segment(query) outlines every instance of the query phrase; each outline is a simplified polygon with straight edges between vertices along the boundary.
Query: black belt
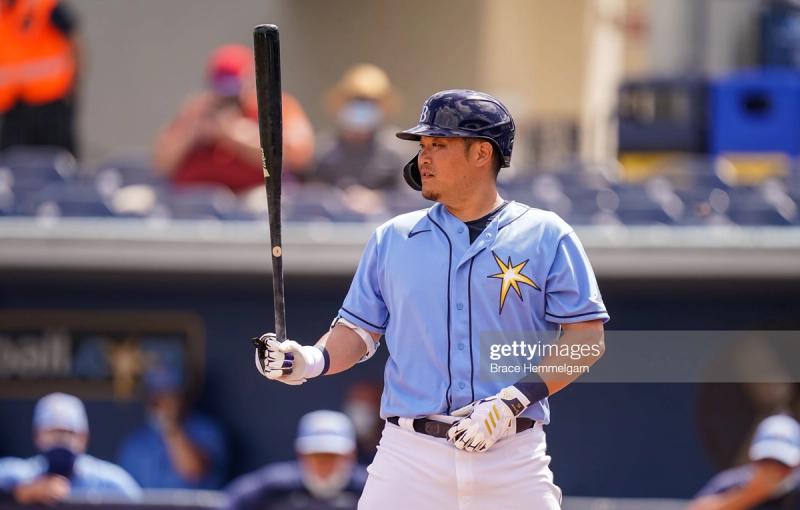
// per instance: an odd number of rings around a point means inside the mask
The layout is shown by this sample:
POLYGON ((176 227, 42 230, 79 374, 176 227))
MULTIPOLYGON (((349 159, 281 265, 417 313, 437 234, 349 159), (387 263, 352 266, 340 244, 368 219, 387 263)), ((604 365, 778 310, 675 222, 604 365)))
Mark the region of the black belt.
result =
MULTIPOLYGON (((439 438, 447 439, 447 433, 452 425, 447 423, 425 418, 418 418, 413 420, 413 428, 416 432, 439 438)), ((535 421, 528 418, 516 418, 516 433, 522 432, 531 428, 535 425, 535 421)), ((391 417, 387 418, 388 422, 399 426, 399 417, 391 417)))

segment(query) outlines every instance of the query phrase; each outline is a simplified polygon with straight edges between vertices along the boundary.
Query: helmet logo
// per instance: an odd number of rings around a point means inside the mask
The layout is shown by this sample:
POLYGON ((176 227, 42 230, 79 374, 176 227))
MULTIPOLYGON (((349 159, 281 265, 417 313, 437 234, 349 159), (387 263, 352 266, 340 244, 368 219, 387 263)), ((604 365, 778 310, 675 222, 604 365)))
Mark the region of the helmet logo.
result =
POLYGON ((422 108, 419 120, 420 123, 427 122, 429 113, 429 108, 427 104, 424 104, 422 108))

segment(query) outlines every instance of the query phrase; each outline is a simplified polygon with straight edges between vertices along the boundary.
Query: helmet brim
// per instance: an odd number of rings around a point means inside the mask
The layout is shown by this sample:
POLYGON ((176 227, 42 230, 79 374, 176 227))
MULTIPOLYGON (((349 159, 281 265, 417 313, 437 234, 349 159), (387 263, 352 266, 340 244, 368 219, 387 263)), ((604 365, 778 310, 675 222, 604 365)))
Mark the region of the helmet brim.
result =
POLYGON ((440 128, 424 124, 418 124, 418 125, 409 129, 395 133, 397 137, 404 140, 415 141, 419 141, 422 136, 437 137, 457 137, 461 138, 466 137, 475 137, 484 138, 466 130, 440 128))

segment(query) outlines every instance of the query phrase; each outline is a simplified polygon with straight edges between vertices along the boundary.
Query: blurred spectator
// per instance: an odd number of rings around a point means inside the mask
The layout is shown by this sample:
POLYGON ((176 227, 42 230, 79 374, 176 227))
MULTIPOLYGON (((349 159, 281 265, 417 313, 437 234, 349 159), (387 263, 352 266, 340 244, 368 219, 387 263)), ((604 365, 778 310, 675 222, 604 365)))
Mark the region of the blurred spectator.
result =
MULTIPOLYGON (((227 45, 219 48, 210 57, 207 72, 208 90, 190 97, 181 108, 177 115, 158 135, 154 149, 154 163, 158 172, 178 184, 201 183, 215 183, 224 185, 237 192, 263 184, 263 178, 254 81, 253 51, 242 45, 227 45)), ((302 180, 313 159, 314 139, 311 124, 298 101, 288 94, 283 93, 283 105, 284 175, 291 179, 302 180)))
POLYGON ((0 0, 0 150, 16 145, 49 145, 62 147, 77 156, 77 145, 74 130, 75 105, 81 55, 74 14, 60 0, 0 0))
POLYGON ((214 489, 221 487, 227 473, 228 453, 224 435, 219 425, 209 417, 196 413, 189 413, 182 389, 182 378, 177 372, 159 368, 150 370, 144 375, 148 394, 148 423, 125 440, 120 451, 119 463, 145 488, 214 489))
POLYGON ((337 126, 336 138, 326 144, 322 143, 314 177, 318 180, 345 189, 357 187, 373 190, 391 190, 396 188, 401 179, 402 169, 408 157, 395 151, 394 133, 383 129, 387 116, 395 110, 397 100, 388 77, 382 69, 370 64, 359 64, 349 69, 328 95, 328 107, 335 117, 337 126))
POLYGON ((297 510, 355 509, 366 480, 366 469, 355 462, 356 450, 355 435, 351 424, 344 414, 332 411, 316 411, 307 414, 301 419, 295 444, 298 461, 273 464, 239 478, 229 486, 229 510, 297 510))
POLYGON ((363 464, 370 464, 374 458, 383 428, 384 422, 379 415, 382 390, 382 385, 378 382, 368 381, 358 381, 348 388, 343 408, 344 413, 349 417, 353 424, 355 431, 357 443, 358 461, 363 464))
POLYGON ((132 478, 119 466, 96 458, 85 453, 88 441, 88 422, 83 403, 76 397, 62 393, 53 393, 42 398, 35 407, 33 423, 35 445, 41 454, 28 459, 8 458, 0 459, 0 489, 12 494, 14 499, 21 503, 55 503, 71 495, 87 497, 101 497, 135 499, 140 496, 140 488, 132 478))
POLYGON ((774 508, 795 508, 786 504, 788 496, 800 486, 800 424, 793 418, 787 415, 774 415, 763 420, 757 429, 749 449, 750 463, 721 473, 712 479, 700 492, 697 498, 689 505, 688 510, 737 510, 757 508, 763 509, 774 508))

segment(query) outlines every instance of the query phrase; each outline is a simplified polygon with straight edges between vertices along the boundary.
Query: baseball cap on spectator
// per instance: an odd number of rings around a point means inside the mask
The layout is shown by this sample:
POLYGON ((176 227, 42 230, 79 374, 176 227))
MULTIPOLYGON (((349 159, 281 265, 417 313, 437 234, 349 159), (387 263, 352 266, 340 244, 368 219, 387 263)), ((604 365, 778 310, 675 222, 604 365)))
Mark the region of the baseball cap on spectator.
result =
POLYGON ((83 403, 77 397, 63 393, 52 393, 38 400, 34 412, 33 426, 37 430, 53 429, 66 430, 79 433, 88 433, 88 421, 83 403))
POLYGON ((750 448, 750 457, 753 461, 769 459, 778 461, 790 467, 800 466, 800 424, 794 419, 785 415, 775 415, 765 419, 758 426, 750 448))
POLYGON ((230 97, 239 95, 244 83, 253 73, 254 68, 252 51, 248 47, 241 45, 233 44, 221 46, 212 53, 209 59, 207 69, 207 79, 210 86, 217 94, 230 97))
POLYGON ((296 451, 301 454, 330 453, 344 455, 353 452, 356 446, 354 429, 348 417, 343 413, 323 410, 309 413, 303 416, 300 421, 295 446, 296 451))

